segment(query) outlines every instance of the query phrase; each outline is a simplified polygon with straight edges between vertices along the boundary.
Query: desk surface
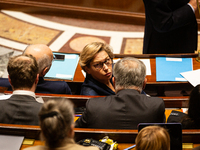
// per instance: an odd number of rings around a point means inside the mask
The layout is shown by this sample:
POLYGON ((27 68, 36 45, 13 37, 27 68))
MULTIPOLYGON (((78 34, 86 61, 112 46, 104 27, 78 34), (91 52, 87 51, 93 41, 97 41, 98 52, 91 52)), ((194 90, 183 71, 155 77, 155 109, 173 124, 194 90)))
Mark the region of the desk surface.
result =
MULTIPOLYGON (((118 146, 118 150, 124 150, 124 149, 129 147, 135 144, 133 143, 118 143, 119 145, 118 146)), ((37 139, 34 143, 34 145, 29 146, 31 145, 22 145, 21 150, 23 150, 25 148, 38 145, 44 145, 44 142, 42 142, 38 140, 37 139)), ((200 146, 200 144, 193 144, 193 146, 194 148, 198 146, 200 146)), ((185 150, 192 150, 192 148, 182 148, 185 150)), ((131 149, 134 150, 135 150, 135 148, 131 149)))
MULTIPOLYGON (((191 54, 164 54, 166 55, 160 54, 149 54, 137 55, 131 54, 133 55, 119 54, 115 54, 114 57, 115 58, 131 57, 135 57, 141 59, 150 59, 151 69, 151 75, 147 75, 147 84, 179 84, 184 84, 189 82, 156 82, 156 62, 155 58, 158 56, 162 57, 173 57, 192 58, 193 60, 193 70, 199 69, 200 67, 200 63, 197 61, 196 60, 197 54, 193 54, 193 53, 191 54)), ((79 64, 77 66, 73 81, 66 80, 64 81, 71 82, 81 82, 81 84, 84 80, 85 79, 81 71, 82 70, 79 64)))

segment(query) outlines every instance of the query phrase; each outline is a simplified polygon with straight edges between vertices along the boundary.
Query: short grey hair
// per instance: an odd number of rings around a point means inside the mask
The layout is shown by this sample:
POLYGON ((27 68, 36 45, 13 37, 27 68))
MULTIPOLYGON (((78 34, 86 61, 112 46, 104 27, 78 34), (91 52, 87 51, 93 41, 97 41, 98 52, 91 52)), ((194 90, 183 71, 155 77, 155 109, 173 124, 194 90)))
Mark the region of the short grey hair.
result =
POLYGON ((38 73, 40 73, 47 67, 49 70, 52 64, 51 56, 50 58, 48 55, 44 54, 43 53, 42 57, 41 57, 37 60, 38 66, 39 68, 38 73))
POLYGON ((146 73, 146 67, 143 62, 136 58, 132 57, 126 57, 120 60, 114 65, 113 74, 115 78, 115 88, 117 92, 120 89, 124 89, 137 88, 141 91, 142 91, 143 85, 144 79, 145 81, 146 73))

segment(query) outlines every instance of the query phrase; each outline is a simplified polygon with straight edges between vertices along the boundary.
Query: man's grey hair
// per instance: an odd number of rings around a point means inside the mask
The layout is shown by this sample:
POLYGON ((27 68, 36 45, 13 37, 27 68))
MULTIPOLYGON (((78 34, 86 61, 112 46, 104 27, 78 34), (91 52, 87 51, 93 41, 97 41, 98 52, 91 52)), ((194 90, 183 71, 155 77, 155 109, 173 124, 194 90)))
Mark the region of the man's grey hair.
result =
POLYGON ((40 74, 46 67, 49 69, 50 69, 52 62, 51 57, 47 56, 49 55, 43 54, 42 57, 40 57, 37 61, 39 69, 38 71, 39 71, 40 74))
POLYGON ((115 87, 116 91, 120 90, 121 89, 128 89, 135 88, 141 91, 142 91, 143 85, 146 75, 146 67, 143 62, 136 58, 131 57, 127 57, 120 60, 114 65, 113 74, 115 78, 115 87))

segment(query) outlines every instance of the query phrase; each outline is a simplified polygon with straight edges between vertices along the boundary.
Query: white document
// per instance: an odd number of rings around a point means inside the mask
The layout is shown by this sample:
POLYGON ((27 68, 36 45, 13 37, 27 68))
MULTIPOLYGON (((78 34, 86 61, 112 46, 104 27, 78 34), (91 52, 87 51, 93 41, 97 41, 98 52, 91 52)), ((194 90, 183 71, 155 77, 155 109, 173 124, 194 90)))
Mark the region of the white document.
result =
POLYGON ((0 135, 0 149, 3 150, 20 150, 20 148, 22 144, 24 138, 23 136, 19 136, 5 135, 0 135))
POLYGON ((196 70, 186 72, 180 73, 187 81, 195 87, 196 86, 199 84, 200 84, 200 69, 196 70))
POLYGON ((5 100, 11 97, 12 94, 8 95, 0 95, 0 100, 5 100))
MULTIPOLYGON (((146 75, 151 75, 151 70, 150 59, 138 59, 140 60, 145 64, 146 68, 146 75)), ((114 64, 120 60, 120 58, 118 59, 113 59, 113 62, 114 64)))
POLYGON ((86 76, 86 72, 83 70, 81 70, 82 73, 85 78, 86 76))
POLYGON ((151 75, 151 70, 150 59, 138 59, 140 60, 145 64, 146 68, 146 75, 151 75))

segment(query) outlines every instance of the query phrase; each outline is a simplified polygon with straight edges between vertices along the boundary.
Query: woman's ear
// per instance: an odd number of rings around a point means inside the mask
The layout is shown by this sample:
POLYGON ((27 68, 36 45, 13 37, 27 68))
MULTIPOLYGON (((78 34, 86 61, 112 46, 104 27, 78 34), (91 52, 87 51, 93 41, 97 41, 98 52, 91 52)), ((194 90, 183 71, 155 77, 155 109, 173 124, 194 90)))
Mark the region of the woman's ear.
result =
POLYGON ((89 69, 86 65, 85 67, 85 70, 87 74, 91 74, 90 71, 90 67, 89 69))

